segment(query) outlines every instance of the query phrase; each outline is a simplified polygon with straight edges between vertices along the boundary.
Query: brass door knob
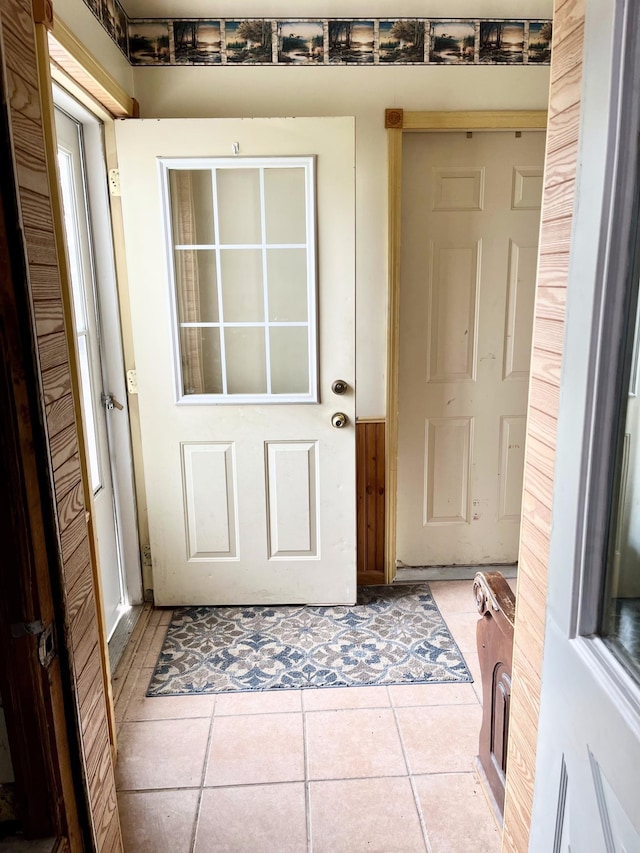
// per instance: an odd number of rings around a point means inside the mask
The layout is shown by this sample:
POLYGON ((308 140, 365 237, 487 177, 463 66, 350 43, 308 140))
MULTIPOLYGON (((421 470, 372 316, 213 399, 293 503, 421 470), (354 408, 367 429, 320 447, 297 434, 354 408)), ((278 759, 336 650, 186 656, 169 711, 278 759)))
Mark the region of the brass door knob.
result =
POLYGON ((344 428, 348 423, 348 416, 344 413, 340 412, 336 412, 331 418, 331 422, 333 427, 339 429, 344 428))
POLYGON ((339 395, 344 395, 348 389, 348 383, 343 380, 337 380, 332 383, 331 388, 334 394, 339 395))

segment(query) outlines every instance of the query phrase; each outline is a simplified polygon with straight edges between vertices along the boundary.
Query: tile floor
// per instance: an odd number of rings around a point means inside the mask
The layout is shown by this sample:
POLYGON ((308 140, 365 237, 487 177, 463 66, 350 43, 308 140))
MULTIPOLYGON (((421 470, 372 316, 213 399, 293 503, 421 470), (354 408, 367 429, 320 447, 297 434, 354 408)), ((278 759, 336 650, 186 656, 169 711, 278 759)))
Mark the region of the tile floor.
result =
POLYGON ((481 719, 480 678, 475 641, 476 613, 471 581, 431 583, 432 592, 474 676, 475 684, 390 686, 146 699, 144 694, 170 618, 170 611, 145 610, 113 679, 119 738, 117 781, 126 853, 349 853, 418 853, 498 853, 501 835, 473 768, 481 719))

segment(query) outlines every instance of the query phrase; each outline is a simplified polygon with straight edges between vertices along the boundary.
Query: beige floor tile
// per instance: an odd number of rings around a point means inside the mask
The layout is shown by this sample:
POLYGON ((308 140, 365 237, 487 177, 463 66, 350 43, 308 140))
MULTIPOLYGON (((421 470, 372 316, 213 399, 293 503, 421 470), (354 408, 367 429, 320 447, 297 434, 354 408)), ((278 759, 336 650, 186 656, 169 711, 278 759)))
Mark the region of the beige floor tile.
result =
POLYGON ((415 784, 419 801, 433 853, 500 853, 501 836, 480 785, 473 772, 416 777, 415 784))
POLYGON ((207 695, 146 697, 146 691, 153 672, 153 668, 143 668, 138 671, 138 677, 124 716, 125 721, 136 721, 206 717, 210 717, 213 711, 215 699, 215 695, 207 695))
POLYGON ((305 711, 350 709, 363 708, 389 707, 390 701, 386 687, 380 686, 364 687, 334 688, 309 689, 302 691, 303 697, 303 704, 305 711))
POLYGON ((305 714, 306 726, 308 769, 309 779, 342 779, 364 777, 405 775, 407 770, 392 710, 384 708, 310 712, 305 714))
POLYGON ((458 772, 471 772, 473 759, 478 749, 478 738, 481 724, 482 712, 479 705, 453 705, 396 709, 396 713, 407 757, 410 773, 415 774, 458 772))
POLYGON ((273 785, 256 785, 227 788, 206 789, 203 794, 194 853, 272 853, 307 853, 307 832, 304 782, 273 785))
POLYGON ((396 707, 465 704, 477 704, 478 700, 471 683, 454 683, 452 684, 429 684, 399 685, 389 687, 392 703, 396 707))
POLYGON ((473 687, 481 705, 483 700, 482 693, 482 678, 478 654, 476 653, 466 652, 464 656, 465 661, 474 679, 473 687))
POLYGON ((211 786, 294 781, 304 780, 304 756, 302 714, 272 714, 218 717, 214 719, 213 732, 205 784, 211 786))
POLYGON ((478 616, 477 612, 472 614, 451 612, 444 615, 445 621, 455 641, 459 648, 464 654, 468 652, 477 653, 477 642, 476 633, 478 620, 478 616))
POLYGON ((190 853, 192 837, 200 794, 200 790, 171 790, 148 792, 123 792, 118 795, 118 801, 125 853, 159 853, 159 851, 171 851, 171 853, 190 853))
POLYGON ((310 788, 311 853, 409 853, 423 853, 426 849, 409 778, 384 778, 311 782, 310 788))
POLYGON ((116 782, 119 790, 131 790, 200 786, 206 752, 210 723, 209 719, 187 719, 121 723, 119 735, 119 754, 116 772, 116 782))
POLYGON ((446 612, 456 612, 477 613, 475 598, 473 591, 473 581, 469 580, 462 581, 433 581, 429 583, 430 588, 437 605, 443 614, 446 612))
POLYGON ((215 712, 217 716, 230 715, 296 712, 300 712, 302 708, 301 691, 297 690, 271 690, 271 691, 236 693, 225 693, 216 695, 216 703, 215 712))

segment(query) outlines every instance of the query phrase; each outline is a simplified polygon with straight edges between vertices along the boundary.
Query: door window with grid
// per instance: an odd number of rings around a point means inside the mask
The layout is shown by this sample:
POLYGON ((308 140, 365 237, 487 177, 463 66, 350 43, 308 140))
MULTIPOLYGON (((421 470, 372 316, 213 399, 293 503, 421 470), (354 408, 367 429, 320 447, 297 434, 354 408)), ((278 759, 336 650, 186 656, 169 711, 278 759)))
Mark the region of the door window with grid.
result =
POLYGON ((173 305, 177 401, 186 403, 318 402, 317 363, 314 157, 285 158, 224 158, 189 160, 160 160, 173 305))

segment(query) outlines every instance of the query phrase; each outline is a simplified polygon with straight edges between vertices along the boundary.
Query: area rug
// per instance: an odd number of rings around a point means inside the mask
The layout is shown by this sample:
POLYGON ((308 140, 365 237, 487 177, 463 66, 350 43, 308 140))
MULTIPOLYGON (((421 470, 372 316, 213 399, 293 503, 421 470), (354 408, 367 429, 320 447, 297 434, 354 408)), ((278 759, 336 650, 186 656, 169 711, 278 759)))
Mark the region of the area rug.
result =
POLYGON ((231 692, 379 685, 414 684, 473 681, 468 668, 439 611, 426 584, 389 587, 364 587, 359 589, 357 605, 351 606, 295 606, 183 607, 175 609, 146 696, 171 696, 231 692))

